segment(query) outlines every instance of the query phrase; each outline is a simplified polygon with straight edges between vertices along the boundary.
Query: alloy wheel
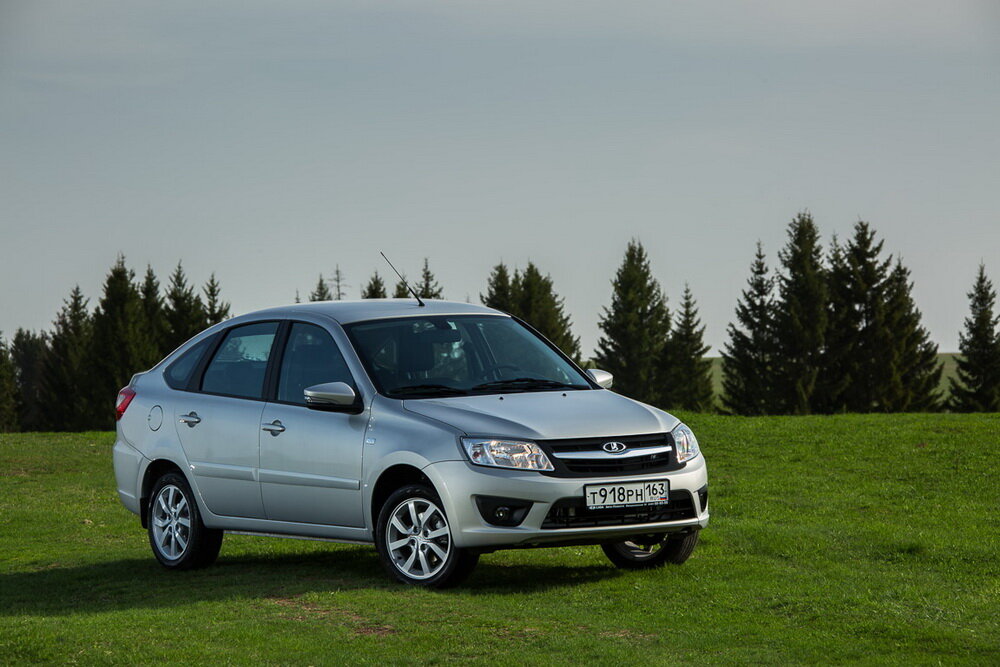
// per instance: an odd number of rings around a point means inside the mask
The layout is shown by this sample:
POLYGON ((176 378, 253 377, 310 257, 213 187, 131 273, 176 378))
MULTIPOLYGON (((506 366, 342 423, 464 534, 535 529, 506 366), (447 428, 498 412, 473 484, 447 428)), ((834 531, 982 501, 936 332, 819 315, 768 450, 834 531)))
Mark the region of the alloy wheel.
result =
POLYGON ((164 557, 170 560, 177 560, 184 555, 191 537, 191 524, 190 507, 186 497, 180 488, 171 484, 163 487, 159 492, 153 502, 152 515, 152 524, 153 540, 156 547, 164 557))
POLYGON ((387 550, 393 563, 400 572, 410 578, 419 580, 431 578, 445 567, 452 550, 450 531, 445 515, 437 505, 428 499, 417 497, 410 497, 399 504, 391 513, 386 533, 387 550))

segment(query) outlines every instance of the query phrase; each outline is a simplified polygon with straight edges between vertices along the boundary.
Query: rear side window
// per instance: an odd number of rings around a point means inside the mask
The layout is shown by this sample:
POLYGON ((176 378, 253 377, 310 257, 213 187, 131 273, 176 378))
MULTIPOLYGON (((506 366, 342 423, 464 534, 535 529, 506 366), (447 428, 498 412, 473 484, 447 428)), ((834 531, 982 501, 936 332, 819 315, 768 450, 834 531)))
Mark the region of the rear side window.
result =
POLYGON ((278 386, 278 401, 305 405, 303 389, 314 385, 332 382, 344 382, 354 387, 354 382, 348 367, 337 345, 329 333, 319 326, 305 323, 296 323, 292 326, 281 364, 278 386))
POLYGON ((269 357, 278 326, 278 322, 265 322, 236 327, 228 331, 225 338, 207 367, 200 388, 204 392, 244 398, 259 399, 263 397, 264 381, 269 357))
POLYGON ((168 366, 164 376, 166 383, 174 389, 188 389, 192 374, 209 347, 216 337, 211 336, 196 344, 168 366))

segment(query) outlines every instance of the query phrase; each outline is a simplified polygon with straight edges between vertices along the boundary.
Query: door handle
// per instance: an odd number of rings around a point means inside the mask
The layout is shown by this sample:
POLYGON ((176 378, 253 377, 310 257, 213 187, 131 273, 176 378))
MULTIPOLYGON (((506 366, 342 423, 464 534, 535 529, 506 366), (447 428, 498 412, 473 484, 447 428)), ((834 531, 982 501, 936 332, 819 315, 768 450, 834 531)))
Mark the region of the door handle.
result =
POLYGON ((197 414, 196 412, 192 411, 188 414, 179 416, 179 422, 185 424, 189 427, 192 428, 201 422, 201 418, 197 414))
POLYGON ((261 426, 262 430, 269 432, 272 436, 276 436, 285 431, 286 430, 280 421, 276 419, 273 422, 264 424, 261 426))

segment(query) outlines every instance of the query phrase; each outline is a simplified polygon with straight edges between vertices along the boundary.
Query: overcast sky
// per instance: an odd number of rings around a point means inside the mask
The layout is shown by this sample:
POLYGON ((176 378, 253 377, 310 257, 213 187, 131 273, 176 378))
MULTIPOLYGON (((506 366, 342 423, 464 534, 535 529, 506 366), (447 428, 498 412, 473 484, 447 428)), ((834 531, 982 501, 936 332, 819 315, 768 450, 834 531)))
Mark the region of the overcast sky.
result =
POLYGON ((690 282, 714 347, 722 344, 758 238, 773 261, 791 217, 810 209, 824 234, 845 236, 858 218, 870 221, 913 271, 916 300, 941 351, 954 351, 978 261, 1000 282, 1000 7, 995 1, 673 2, 508 1, 504 2, 59 2, 0 0, 0 329, 8 338, 16 327, 47 328, 74 283, 96 301, 103 276, 120 251, 139 273, 150 263, 164 281, 179 258, 199 284, 215 271, 236 313, 288 302, 339 263, 355 297, 373 269, 386 274, 379 249, 413 275, 426 255, 450 299, 477 300, 491 266, 500 260, 521 268, 530 260, 552 275, 586 351, 594 349, 601 307, 609 302, 611 277, 631 236, 644 242, 672 305, 690 282))

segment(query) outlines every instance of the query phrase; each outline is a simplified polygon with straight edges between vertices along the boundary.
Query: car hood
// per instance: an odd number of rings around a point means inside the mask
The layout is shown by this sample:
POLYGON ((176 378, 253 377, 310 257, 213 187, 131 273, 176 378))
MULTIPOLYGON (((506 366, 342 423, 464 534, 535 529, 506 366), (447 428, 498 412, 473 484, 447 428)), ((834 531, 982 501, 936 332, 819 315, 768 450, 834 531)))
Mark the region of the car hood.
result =
POLYGON ((680 422, 672 415, 607 390, 574 390, 565 392, 553 391, 412 400, 403 400, 403 407, 407 410, 445 423, 470 435, 491 435, 531 439, 553 439, 636 435, 670 431, 680 422))

